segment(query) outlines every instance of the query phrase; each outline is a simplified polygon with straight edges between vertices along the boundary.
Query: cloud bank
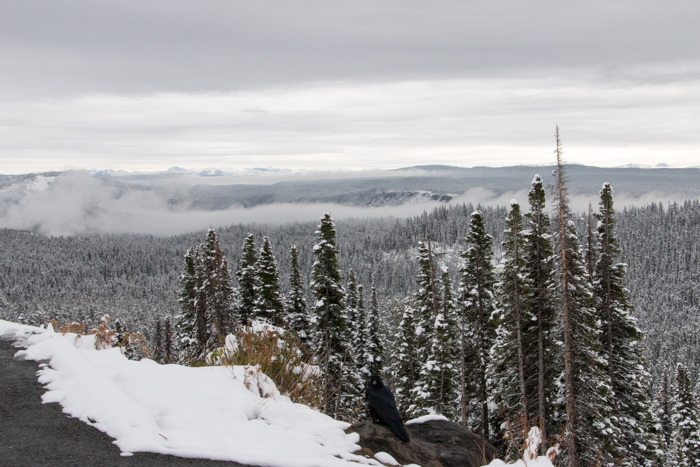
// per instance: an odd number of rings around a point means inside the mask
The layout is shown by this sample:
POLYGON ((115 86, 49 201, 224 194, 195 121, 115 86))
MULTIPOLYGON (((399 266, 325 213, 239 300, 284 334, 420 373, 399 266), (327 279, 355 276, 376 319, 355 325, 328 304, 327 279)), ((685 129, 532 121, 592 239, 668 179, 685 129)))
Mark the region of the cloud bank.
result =
MULTIPOLYGON (((154 191, 133 189, 127 190, 104 183, 85 172, 69 172, 43 184, 29 179, 26 190, 9 193, 6 189, 0 201, 0 228, 30 230, 53 236, 98 233, 112 234, 133 233, 166 236, 205 229, 209 226, 220 227, 235 224, 262 224, 275 225, 316 220, 327 210, 335 219, 391 217, 400 218, 418 215, 439 205, 437 202, 406 204, 400 206, 358 207, 328 203, 306 204, 271 204, 248 208, 232 208, 214 211, 194 210, 173 206, 163 197, 154 191)), ((527 190, 511 191, 497 195, 492 191, 482 188, 472 188, 453 200, 451 204, 465 203, 508 206, 511 199, 516 199, 527 210, 527 190)), ((671 195, 651 192, 640 197, 631 197, 621 193, 616 194, 615 202, 618 209, 633 205, 637 206, 655 202, 683 201, 684 195, 671 195)), ((571 200, 574 210, 582 212, 587 210, 589 201, 596 209, 598 198, 594 194, 590 196, 576 196, 571 200)))

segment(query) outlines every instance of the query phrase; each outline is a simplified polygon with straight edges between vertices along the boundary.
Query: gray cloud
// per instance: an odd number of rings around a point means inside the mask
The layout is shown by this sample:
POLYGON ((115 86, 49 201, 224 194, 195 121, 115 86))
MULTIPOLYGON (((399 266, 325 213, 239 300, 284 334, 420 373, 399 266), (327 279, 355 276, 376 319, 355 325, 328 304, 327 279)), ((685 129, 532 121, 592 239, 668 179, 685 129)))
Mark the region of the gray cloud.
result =
POLYGON ((302 2, 221 0, 215 1, 155 0, 140 2, 72 0, 60 2, 27 1, 2 3, 0 7, 0 79, 5 95, 15 92, 83 94, 87 92, 182 92, 225 91, 301 83, 332 81, 382 81, 524 75, 544 77, 563 69, 584 68, 603 70, 609 75, 622 75, 632 65, 696 61, 700 53, 700 33, 697 28, 700 6, 697 2, 599 1, 580 3, 549 1, 488 1, 466 2, 451 0, 437 2, 401 1, 377 2, 366 0, 347 2, 307 1, 302 2))
MULTIPOLYGON (((271 204, 248 208, 235 207, 221 210, 207 211, 169 204, 163 192, 135 189, 126 190, 103 182, 84 172, 70 172, 48 180, 41 177, 29 180, 20 187, 0 189, 0 228, 32 230, 49 235, 73 235, 91 232, 106 233, 138 233, 165 236, 201 230, 211 225, 217 228, 225 225, 258 223, 273 225, 316 220, 327 210, 335 219, 383 217, 401 218, 420 214, 440 205, 436 202, 417 203, 371 208, 325 203, 303 204, 271 204)), ((476 187, 452 200, 452 204, 465 203, 488 205, 508 205, 514 197, 526 210, 527 204, 527 190, 520 190, 497 194, 490 190, 476 187)), ((685 195, 651 192, 638 196, 631 196, 623 192, 616 194, 615 202, 618 209, 633 205, 644 205, 650 202, 683 202, 685 195)), ((576 195, 572 197, 572 208, 582 213, 587 210, 589 201, 597 207, 598 198, 594 193, 588 196, 576 195)), ((171 181, 172 186, 162 181, 163 185, 177 191, 179 182, 171 181)))
POLYGON ((466 166, 550 162, 553 123, 561 124, 569 161, 600 165, 667 162, 674 166, 697 165, 700 143, 700 35, 698 2, 596 1, 582 3, 553 1, 377 1, 330 2, 326 1, 154 0, 142 2, 75 0, 56 2, 25 0, 0 2, 0 173, 19 173, 76 168, 162 170, 175 165, 197 169, 263 166, 327 169, 383 168, 432 163, 466 166))

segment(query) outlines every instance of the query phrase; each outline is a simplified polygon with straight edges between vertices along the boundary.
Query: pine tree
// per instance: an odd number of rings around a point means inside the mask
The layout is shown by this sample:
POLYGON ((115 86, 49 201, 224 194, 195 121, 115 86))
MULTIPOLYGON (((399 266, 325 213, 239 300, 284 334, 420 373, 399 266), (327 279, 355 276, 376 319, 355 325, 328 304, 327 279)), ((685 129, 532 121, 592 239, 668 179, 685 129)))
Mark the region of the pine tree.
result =
POLYGON ((617 434, 610 423, 611 409, 608 403, 611 393, 610 381, 605 371, 606 361, 600 355, 600 332, 597 326, 591 282, 586 270, 580 245, 570 209, 558 127, 556 131, 557 153, 557 168, 554 172, 555 182, 553 187, 554 209, 557 221, 558 260, 561 280, 560 287, 562 314, 562 333, 564 344, 564 374, 559 399, 566 401, 566 424, 563 443, 565 449, 561 457, 571 467, 594 464, 600 459, 604 464, 612 462, 614 454, 611 448, 611 440, 617 434))
POLYGON ((307 310, 304 290, 299 266, 297 249, 294 244, 290 250, 290 260, 291 266, 289 282, 289 292, 287 296, 287 322, 290 329, 297 333, 299 339, 305 347, 310 343, 311 333, 311 325, 307 310))
POLYGON ((277 269, 277 264, 272 251, 269 238, 265 235, 263 242, 255 268, 256 273, 255 286, 255 291, 254 314, 256 318, 263 320, 275 326, 283 327, 285 319, 285 312, 282 298, 280 294, 279 277, 277 269))
POLYGON ((316 330, 314 341, 314 348, 323 349, 319 363, 323 376, 323 409, 326 414, 346 420, 351 420, 359 415, 362 403, 360 395, 362 383, 353 361, 351 351, 348 347, 349 329, 347 316, 345 310, 345 291, 342 286, 338 265, 336 234, 335 225, 327 212, 322 219, 317 231, 319 241, 314 247, 313 252, 316 258, 312 268, 310 288, 315 301, 312 312, 316 330))
POLYGON ((502 245, 503 249, 504 267, 500 275, 501 281, 496 285, 497 309, 495 313, 496 335, 488 366, 490 398, 498 408, 497 418, 500 422, 494 428, 495 434, 500 432, 504 434, 493 438, 502 439, 504 435, 510 436, 515 446, 521 446, 527 430, 535 416, 532 412, 532 403, 537 392, 536 379, 536 348, 532 343, 536 334, 534 327, 536 323, 527 300, 529 290, 525 275, 523 220, 519 204, 511 200, 511 209, 506 219, 505 240, 502 245))
POLYGON ((380 316, 376 288, 374 283, 372 283, 372 290, 370 303, 370 307, 367 319, 367 345, 367 357, 368 367, 370 375, 381 375, 383 368, 383 356, 384 348, 383 337, 380 328, 380 316))
POLYGON ((403 312, 399 327, 397 338, 397 354, 393 366, 395 373, 395 389, 394 393, 398 408, 402 418, 407 419, 409 415, 409 408, 415 404, 415 394, 412 390, 416 385, 418 381, 421 367, 419 356, 418 337, 416 330, 415 310, 412 304, 406 303, 403 308, 403 312))
POLYGON ((208 351, 223 345, 227 335, 234 330, 235 325, 234 312, 234 293, 227 259, 222 250, 218 236, 214 229, 210 227, 205 241, 201 246, 200 251, 205 277, 201 288, 206 304, 206 318, 210 328, 210 338, 207 345, 208 351))
POLYGON ((435 413, 441 414, 451 419, 455 419, 458 412, 457 407, 454 403, 457 392, 457 357, 456 352, 458 348, 457 342, 458 332, 455 320, 456 316, 454 299, 452 295, 451 281, 447 269, 444 269, 441 278, 441 283, 443 294, 440 307, 433 326, 434 331, 428 359, 421 369, 419 381, 414 389, 415 397, 413 416, 435 413))
MULTIPOLYGON (((547 440, 558 431, 561 421, 554 404, 557 391, 555 382, 562 369, 559 363, 561 353, 556 341, 554 332, 557 322, 557 312, 553 298, 556 286, 553 246, 550 233, 551 225, 550 218, 545 210, 546 206, 545 192, 540 175, 535 175, 532 182, 532 187, 528 195, 530 212, 525 215, 529 227, 525 233, 524 257, 525 265, 525 280, 527 284, 527 294, 524 300, 534 321, 532 332, 531 347, 527 354, 537 356, 534 371, 536 375, 536 393, 531 395, 529 401, 532 408, 532 421, 537 420, 543 439, 547 440)), ((546 447, 546 441, 540 447, 544 451, 546 447)))
POLYGON ((615 262, 621 251, 615 233, 616 220, 613 205, 613 194, 611 186, 606 183, 601 191, 600 210, 598 217, 597 236, 600 244, 593 282, 596 299, 597 316, 601 326, 601 341, 602 355, 606 359, 608 376, 614 396, 612 400, 613 420, 621 435, 613 439, 616 454, 624 466, 651 466, 657 461, 656 423, 647 394, 650 379, 643 354, 643 335, 632 315, 629 292, 623 283, 627 265, 615 262))
POLYGON ((198 248, 187 250, 184 259, 184 267, 180 279, 180 290, 178 300, 180 312, 175 319, 176 340, 180 351, 179 363, 188 363, 199 358, 203 354, 206 343, 206 337, 204 341, 200 341, 202 334, 206 335, 206 325, 203 326, 199 319, 198 310, 202 309, 200 300, 198 300, 201 277, 197 277, 199 259, 197 254, 198 248))
POLYGON ((695 467, 700 466, 700 421, 698 417, 698 406, 693 391, 687 369, 684 365, 679 364, 676 371, 676 380, 673 403, 673 410, 672 421, 674 428, 669 458, 667 465, 672 465, 678 467, 695 467))
POLYGON ((492 263, 493 256, 492 237, 486 233, 481 212, 477 211, 472 213, 467 239, 468 249, 461 253, 465 263, 461 271, 460 298, 462 309, 461 347, 463 352, 462 363, 461 404, 463 425, 489 439, 489 421, 487 375, 486 371, 490 352, 495 336, 495 327, 491 319, 494 308, 494 288, 496 280, 492 263))
POLYGON ((439 298, 436 281, 434 264, 431 245, 430 241, 419 241, 418 252, 419 270, 416 280, 418 289, 414 297, 414 301, 416 308, 416 330, 418 337, 418 342, 419 356, 421 363, 425 363, 428 357, 433 335, 433 328, 435 319, 439 309, 439 298))
POLYGON ((257 276, 256 271, 257 256, 255 251, 254 238, 253 234, 249 233, 244 243, 237 273, 238 289, 238 298, 236 307, 238 318, 241 324, 245 325, 255 317, 256 285, 256 280, 257 276))

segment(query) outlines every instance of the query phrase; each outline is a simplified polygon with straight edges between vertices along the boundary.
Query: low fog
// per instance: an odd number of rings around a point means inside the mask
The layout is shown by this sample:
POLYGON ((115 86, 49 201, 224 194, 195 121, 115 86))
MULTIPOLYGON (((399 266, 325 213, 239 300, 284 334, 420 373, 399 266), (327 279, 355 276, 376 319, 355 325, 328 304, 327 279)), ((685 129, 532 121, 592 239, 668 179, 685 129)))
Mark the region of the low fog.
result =
MULTIPOLYGON (((68 172, 52 176, 26 176, 20 182, 8 183, 7 178, 0 190, 0 228, 27 230, 51 236, 62 236, 90 233, 134 233, 166 236, 201 230, 211 226, 216 228, 228 225, 253 223, 273 225, 317 220, 326 210, 336 219, 382 217, 403 218, 420 214, 442 204, 471 203, 475 205, 509 205, 514 198, 527 210, 527 183, 522 190, 497 192, 481 187, 471 188, 453 198, 447 203, 437 202, 409 202, 396 206, 367 207, 325 202, 313 203, 270 203, 247 208, 236 206, 214 210, 198 209, 187 203, 173 204, 169 197, 182 181, 177 179, 167 191, 162 188, 168 184, 162 179, 158 180, 159 190, 147 189, 142 186, 115 185, 85 172, 68 172)), ((632 205, 645 205, 652 202, 681 202, 689 196, 680 193, 672 194, 652 191, 640 196, 633 196, 617 190, 615 200, 617 209, 632 205)), ((587 211, 590 202, 596 210, 598 201, 597 194, 593 191, 589 194, 576 194, 572 196, 572 207, 579 212, 587 211)), ((213 183, 221 183, 221 179, 212 176, 213 183)), ((546 184, 548 172, 542 171, 546 184)))

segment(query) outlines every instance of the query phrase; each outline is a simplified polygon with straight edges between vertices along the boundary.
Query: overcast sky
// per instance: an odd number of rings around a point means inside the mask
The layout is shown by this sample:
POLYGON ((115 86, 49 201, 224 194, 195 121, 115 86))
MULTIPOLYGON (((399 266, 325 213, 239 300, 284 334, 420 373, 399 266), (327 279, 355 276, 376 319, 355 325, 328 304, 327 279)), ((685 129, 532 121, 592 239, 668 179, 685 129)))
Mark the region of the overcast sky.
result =
POLYGON ((466 166, 552 163, 554 124, 559 123, 568 161, 603 166, 666 163, 677 167, 700 165, 700 2, 694 1, 482 1, 254 1, 0 0, 0 173, 8 174, 74 168, 161 170, 176 166, 196 169, 262 167, 334 169, 389 168, 435 163, 466 166))

